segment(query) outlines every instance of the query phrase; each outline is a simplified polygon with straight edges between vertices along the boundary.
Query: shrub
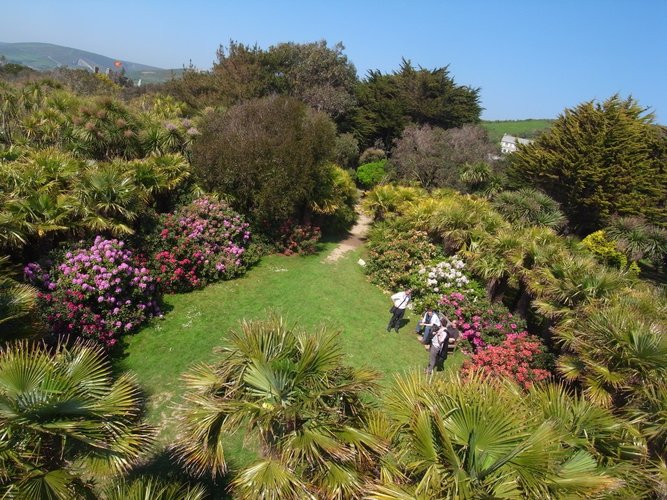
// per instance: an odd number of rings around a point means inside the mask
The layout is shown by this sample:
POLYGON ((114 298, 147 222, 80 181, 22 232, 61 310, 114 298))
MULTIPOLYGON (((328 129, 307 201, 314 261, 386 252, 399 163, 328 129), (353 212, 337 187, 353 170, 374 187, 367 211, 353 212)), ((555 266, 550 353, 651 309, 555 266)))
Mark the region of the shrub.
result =
POLYGON ((109 348, 124 334, 130 333, 152 316, 160 314, 157 301, 156 283, 146 267, 139 266, 131 251, 124 248, 124 242, 115 239, 109 240, 97 235, 92 246, 65 252, 50 269, 44 269, 37 263, 28 264, 25 269, 26 278, 41 289, 38 295, 38 306, 42 317, 53 334, 61 334, 92 339, 109 348))
POLYGON ((330 180, 327 167, 334 153, 335 125, 327 115, 310 109, 307 105, 291 97, 276 96, 250 101, 234 106, 223 112, 213 112, 204 116, 200 135, 193 144, 193 167, 203 188, 233 195, 232 206, 259 224, 269 223, 274 229, 291 217, 300 219, 312 204, 320 201, 315 195, 318 188, 330 180))
POLYGON ((381 182, 386 177, 386 166, 387 160, 383 159, 374 162, 361 165, 357 170, 357 180, 360 186, 365 189, 371 189, 381 182))
POLYGON ((604 230, 600 230, 590 234, 582 240, 582 244, 592 253, 595 255, 596 259, 605 265, 619 269, 625 269, 628 262, 626 255, 618 249, 616 242, 608 239, 604 230))
POLYGON ((524 331, 519 333, 512 333, 499 345, 489 346, 476 352, 471 359, 465 361, 462 369, 464 373, 474 372, 480 369, 493 376, 505 376, 514 380, 526 389, 530 388, 534 383, 549 378, 551 373, 545 369, 550 359, 545 347, 539 339, 524 331))
POLYGON ((316 187, 312 209, 317 224, 324 232, 337 233, 349 229, 354 223, 356 219, 355 205, 357 200, 357 189, 349 173, 335 164, 329 164, 323 174, 324 181, 316 187))
POLYGON ((381 160, 385 160, 387 156, 385 150, 375 147, 371 147, 364 150, 361 154, 359 158, 359 165, 377 162, 381 160))
POLYGON ((452 292, 441 297, 439 306, 441 311, 454 322, 461 333, 465 348, 476 352, 490 344, 495 345, 499 344, 505 340, 507 336, 525 330, 526 326, 525 321, 509 312, 502 304, 492 304, 481 294, 468 294, 467 296, 460 292, 452 292))
POLYGON ((334 149, 334 159, 337 164, 346 169, 350 169, 354 170, 357 164, 357 160, 359 156, 359 145, 358 141, 353 134, 345 133, 336 137, 334 149))
POLYGON ((426 232, 414 230, 403 231, 399 229, 381 225, 372 231, 368 246, 369 254, 365 271, 371 278, 372 282, 379 285, 388 290, 397 290, 407 288, 419 288, 421 277, 413 271, 425 263, 433 260, 441 255, 437 247, 431 243, 426 232))
POLYGON ((230 279, 244 273, 248 263, 244 256, 250 237, 249 224, 245 222, 241 216, 222 202, 203 197, 179 209, 172 214, 163 215, 156 231, 149 239, 151 267, 155 276, 166 292, 182 292, 202 287, 208 283, 223 279, 230 279))
POLYGON ((415 299, 414 302, 417 310, 422 310, 428 307, 434 307, 437 311, 440 298, 443 294, 459 291, 469 294, 475 289, 481 290, 481 285, 467 277, 463 271, 465 264, 458 256, 452 256, 434 264, 425 266, 421 265, 417 271, 417 284, 413 289, 415 299))
POLYGON ((301 225, 295 224, 292 220, 288 220, 281 225, 277 245, 277 250, 286 255, 301 254, 311 254, 316 252, 318 240, 319 242, 321 235, 319 227, 311 225, 301 225))

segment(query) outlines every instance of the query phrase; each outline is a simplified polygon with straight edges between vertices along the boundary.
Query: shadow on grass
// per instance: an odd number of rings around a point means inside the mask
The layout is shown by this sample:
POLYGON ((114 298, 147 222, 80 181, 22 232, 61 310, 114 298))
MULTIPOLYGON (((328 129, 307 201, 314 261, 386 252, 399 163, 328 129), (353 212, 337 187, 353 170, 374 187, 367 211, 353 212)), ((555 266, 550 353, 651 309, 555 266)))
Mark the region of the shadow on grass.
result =
POLYGON ((232 471, 225 475, 214 480, 209 476, 204 476, 200 478, 194 478, 186 473, 167 450, 163 450, 143 465, 137 467, 130 472, 128 476, 128 480, 132 480, 141 477, 150 477, 166 481, 170 481, 194 485, 196 484, 203 485, 206 489, 206 498, 213 500, 227 500, 232 498, 229 489, 230 482, 233 478, 232 471))

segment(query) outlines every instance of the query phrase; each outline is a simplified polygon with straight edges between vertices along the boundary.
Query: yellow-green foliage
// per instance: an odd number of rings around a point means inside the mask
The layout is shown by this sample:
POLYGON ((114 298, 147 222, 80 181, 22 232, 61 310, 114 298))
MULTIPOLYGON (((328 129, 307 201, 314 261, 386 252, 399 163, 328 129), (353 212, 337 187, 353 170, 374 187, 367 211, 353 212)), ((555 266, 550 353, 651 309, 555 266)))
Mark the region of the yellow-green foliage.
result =
POLYGON ((582 240, 582 244, 602 262, 606 265, 620 269, 625 269, 628 263, 626 255, 618 249, 615 242, 607 238, 606 234, 604 230, 600 230, 590 234, 582 240))

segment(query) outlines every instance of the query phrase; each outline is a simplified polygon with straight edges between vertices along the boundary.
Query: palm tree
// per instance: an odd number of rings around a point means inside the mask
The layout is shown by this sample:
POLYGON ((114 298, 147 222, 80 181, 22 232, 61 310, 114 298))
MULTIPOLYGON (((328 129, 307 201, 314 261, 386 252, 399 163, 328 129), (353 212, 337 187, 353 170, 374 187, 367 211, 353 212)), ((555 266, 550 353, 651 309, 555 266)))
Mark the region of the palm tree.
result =
POLYGON ((5 256, 0 256, 0 326, 11 321, 24 317, 31 312, 34 306, 37 295, 36 289, 26 284, 18 282, 12 275, 9 264, 9 258, 5 256))
POLYGON ((384 409, 389 415, 394 457, 404 471, 404 482, 379 480, 369 487, 367 498, 376 499, 439 498, 558 498, 603 492, 613 489, 619 483, 599 466, 593 455, 581 448, 569 448, 564 441, 566 436, 553 419, 545 420, 510 381, 493 381, 480 372, 464 379, 454 374, 450 378, 413 373, 399 377, 386 398, 384 409))
POLYGON ((242 498, 288 499, 297 498, 348 498, 358 496, 374 457, 384 450, 377 438, 362 428, 367 409, 365 398, 373 394, 376 374, 367 370, 349 368, 343 362, 343 354, 335 334, 325 331, 313 335, 286 325, 280 317, 272 316, 268 321, 242 322, 240 332, 232 331, 228 339, 229 347, 220 348, 221 360, 213 365, 201 364, 185 376, 187 395, 180 411, 179 434, 174 452, 187 469, 197 474, 211 473, 214 477, 227 471, 224 441, 227 436, 245 428, 247 435, 258 439, 260 459, 239 471, 232 484, 235 496, 242 498))
POLYGON ((150 478, 140 478, 130 482, 126 481, 120 481, 107 488, 101 496, 102 500, 203 500, 206 496, 204 488, 200 486, 192 486, 150 478))
POLYGON ((81 178, 74 188, 74 194, 80 203, 82 224, 85 228, 95 232, 104 231, 110 231, 113 235, 129 234, 134 233, 130 223, 136 219, 140 204, 139 193, 132 177, 120 170, 113 163, 96 168, 91 168, 84 172, 81 178))
POLYGON ((362 209, 376 220, 383 220, 387 214, 400 212, 409 206, 410 202, 418 200, 425 197, 426 193, 423 189, 419 188, 389 185, 380 185, 367 193, 362 203, 362 209))
POLYGON ((507 220, 520 227, 524 227, 532 225, 558 230, 566 225, 567 220, 556 201, 539 190, 527 188, 516 191, 503 191, 495 195, 493 199, 493 205, 507 220))
POLYGON ((646 257, 659 265, 667 253, 667 230, 647 223, 643 218, 637 217, 620 217, 612 220, 611 225, 605 229, 606 235, 616 242, 619 246, 626 254, 631 261, 636 261, 646 257))
POLYGON ((140 413, 139 388, 128 374, 113 380, 111 367, 100 348, 80 343, 69 346, 60 344, 51 349, 43 344, 33 344, 23 341, 9 344, 0 350, 0 473, 0 492, 7 498, 37 499, 48 498, 63 499, 82 498, 89 494, 91 486, 85 476, 121 473, 128 469, 152 441, 153 431, 138 421, 140 413))
POLYGON ((559 369, 566 379, 581 383, 587 397, 598 404, 609 406, 613 403, 618 406, 626 406, 642 387, 663 379, 667 373, 667 339, 664 328, 667 323, 667 313, 661 292, 652 291, 648 288, 636 288, 617 294, 605 304, 594 302, 580 314, 578 320, 560 325, 554 330, 568 352, 557 361, 559 369))

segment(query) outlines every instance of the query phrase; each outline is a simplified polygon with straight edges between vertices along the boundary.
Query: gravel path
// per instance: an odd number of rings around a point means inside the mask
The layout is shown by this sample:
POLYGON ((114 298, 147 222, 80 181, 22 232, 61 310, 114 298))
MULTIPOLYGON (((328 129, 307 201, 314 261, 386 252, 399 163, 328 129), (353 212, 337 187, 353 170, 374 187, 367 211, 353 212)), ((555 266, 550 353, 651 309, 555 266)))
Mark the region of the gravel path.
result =
POLYGON ((326 263, 332 263, 336 261, 346 253, 357 248, 365 242, 366 236, 371 223, 372 219, 365 215, 357 208, 358 219, 356 224, 351 229, 347 238, 338 245, 327 257, 323 262, 326 263))

